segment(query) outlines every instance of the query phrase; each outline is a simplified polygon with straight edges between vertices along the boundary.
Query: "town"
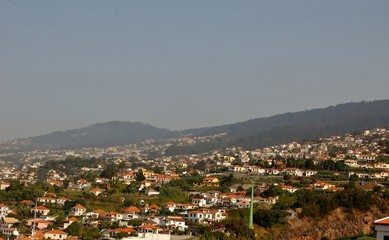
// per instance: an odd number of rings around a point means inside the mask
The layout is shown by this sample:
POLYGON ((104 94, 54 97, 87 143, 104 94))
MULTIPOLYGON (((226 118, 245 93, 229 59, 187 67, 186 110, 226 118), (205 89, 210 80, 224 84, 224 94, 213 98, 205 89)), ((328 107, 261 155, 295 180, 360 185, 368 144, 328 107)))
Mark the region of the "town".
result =
MULTIPOLYGON (((6 239, 197 239, 201 236, 208 236, 217 239, 252 239, 255 233, 247 227, 250 204, 255 205, 254 220, 256 225, 266 228, 276 224, 286 224, 286 220, 300 216, 312 217, 326 215, 325 209, 313 210, 301 204, 298 196, 319 192, 318 197, 339 198, 340 194, 355 194, 367 201, 373 197, 366 193, 375 192, 385 201, 389 196, 389 192, 385 188, 389 175, 389 130, 381 128, 356 133, 291 143, 252 150, 246 150, 238 146, 215 150, 202 154, 168 156, 165 150, 173 144, 189 145, 199 142, 212 141, 223 134, 201 137, 189 136, 161 141, 150 140, 137 144, 104 148, 92 148, 53 150, 38 150, 22 152, 11 151, 13 145, 24 144, 16 141, 0 152, 0 219, 0 235, 6 239), (284 213, 269 220, 258 214, 259 209, 262 213, 273 214, 277 211, 284 213), (252 183, 254 181, 254 199, 250 198, 252 183), (238 213, 245 216, 238 221, 235 217, 238 213), (350 193, 351 185, 357 189, 350 193)), ((338 206, 354 208, 368 208, 369 202, 358 201, 353 207, 338 201, 327 209, 338 206)), ((312 239, 306 234, 304 239, 312 239)))

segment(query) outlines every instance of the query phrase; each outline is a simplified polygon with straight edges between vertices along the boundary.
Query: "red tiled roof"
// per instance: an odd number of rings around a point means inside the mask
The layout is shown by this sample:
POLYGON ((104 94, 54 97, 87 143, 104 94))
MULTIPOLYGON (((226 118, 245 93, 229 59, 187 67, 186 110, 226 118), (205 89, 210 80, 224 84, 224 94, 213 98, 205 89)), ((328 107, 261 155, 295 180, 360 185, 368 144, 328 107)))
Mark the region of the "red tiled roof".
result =
POLYGON ((140 226, 139 228, 146 229, 163 229, 161 228, 160 227, 149 224, 145 224, 147 225, 140 226))
POLYGON ((114 231, 118 233, 118 232, 127 233, 136 233, 136 232, 133 228, 127 227, 129 228, 118 228, 114 230, 114 231))
POLYGON ((384 217, 386 218, 379 219, 373 222, 375 223, 372 224, 379 225, 389 225, 389 217, 384 217))
POLYGON ((92 212, 99 214, 106 214, 107 212, 103 210, 99 209, 95 210, 92 212))
POLYGON ((54 234, 67 235, 67 233, 59 230, 52 230, 45 233, 48 234, 54 234))
POLYGON ((33 209, 37 210, 49 210, 49 209, 43 206, 38 206, 33 209))
POLYGON ((79 221, 76 217, 72 217, 66 220, 68 222, 72 221, 73 222, 79 221))
POLYGON ((77 205, 72 208, 76 208, 81 209, 87 209, 85 207, 80 204, 77 204, 77 205))
POLYGON ((153 204, 148 207, 151 209, 161 209, 161 207, 157 206, 159 205, 153 204))
POLYGON ((126 209, 122 211, 128 213, 130 212, 133 212, 138 213, 142 211, 138 208, 134 206, 131 206, 126 209))

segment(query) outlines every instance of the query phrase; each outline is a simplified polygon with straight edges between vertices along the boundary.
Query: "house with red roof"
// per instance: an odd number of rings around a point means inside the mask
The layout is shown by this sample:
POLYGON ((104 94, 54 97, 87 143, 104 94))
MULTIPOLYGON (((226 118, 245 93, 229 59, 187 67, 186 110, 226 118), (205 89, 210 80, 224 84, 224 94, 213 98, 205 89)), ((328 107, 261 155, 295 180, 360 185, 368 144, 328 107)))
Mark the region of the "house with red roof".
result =
POLYGON ((219 179, 214 177, 207 177, 203 179, 203 183, 206 187, 207 186, 219 187, 219 179))
POLYGON ((171 202, 167 202, 162 205, 164 209, 166 209, 170 211, 170 212, 174 212, 175 208, 176 210, 177 204, 177 203, 170 201, 171 202))
POLYGON ((64 205, 66 201, 70 201, 71 200, 65 197, 60 197, 56 199, 56 204, 59 205, 64 205))
POLYGON ((161 227, 150 224, 144 224, 146 225, 139 226, 139 232, 142 233, 153 233, 155 234, 161 232, 163 229, 161 227))
POLYGON ((189 228, 188 227, 186 224, 186 220, 182 217, 178 216, 168 216, 160 219, 160 226, 165 227, 166 227, 171 230, 178 229, 176 230, 183 231, 184 231, 189 228))
POLYGON ((44 234, 44 238, 48 239, 57 240, 61 240, 66 239, 68 234, 66 232, 58 230, 53 230, 49 231, 45 233, 44 234))
POLYGON ((109 230, 110 234, 112 237, 116 237, 116 236, 118 233, 122 233, 130 235, 136 234, 137 232, 137 231, 130 227, 125 227, 127 228, 121 228, 111 229, 109 230))
POLYGON ((20 201, 20 204, 27 206, 31 206, 35 204, 34 203, 32 200, 24 200, 20 201))
POLYGON ((189 211, 187 215, 187 220, 194 222, 196 222, 202 224, 209 224, 214 222, 218 222, 224 219, 228 216, 227 213, 223 210, 199 209, 200 210, 193 211, 189 211))
POLYGON ((180 177, 178 176, 171 176, 163 174, 162 174, 155 176, 155 179, 156 183, 160 184, 164 184, 168 183, 173 180, 176 179, 180 179, 180 177))
MULTIPOLYGON (((100 219, 102 219, 102 221, 107 222, 117 222, 123 219, 123 214, 118 212, 106 212, 100 216, 100 219)), ((124 225, 128 225, 126 224, 121 224, 124 225)))
POLYGON ((31 213, 39 215, 41 215, 45 216, 49 214, 50 210, 51 209, 49 209, 44 206, 39 206, 35 207, 31 209, 31 213))
POLYGON ((373 222, 375 229, 377 233, 377 235, 376 239, 379 240, 388 240, 389 238, 389 216, 377 220, 373 222))
POLYGON ((280 186, 281 189, 289 192, 292 193, 296 192, 298 189, 298 188, 291 186, 287 185, 284 185, 280 186))
POLYGON ((86 212, 86 208, 80 204, 77 204, 77 205, 71 208, 70 213, 71 215, 76 216, 80 216, 85 214, 86 212))
POLYGON ((119 181, 120 181, 128 185, 129 184, 130 184, 135 181, 136 181, 136 177, 134 173, 132 172, 124 172, 126 173, 121 173, 119 176, 119 181))
POLYGON ((90 190, 89 189, 89 193, 94 194, 92 195, 99 196, 103 191, 103 190, 99 188, 94 188, 90 190))
POLYGON ((134 206, 131 206, 127 208, 122 211, 123 217, 124 220, 128 220, 138 218, 140 217, 141 210, 138 208, 134 206))
POLYGON ((41 219, 30 219, 28 220, 27 221, 27 226, 35 226, 36 229, 43 230, 47 229, 52 223, 53 222, 41 219))
MULTIPOLYGON (((36 240, 40 240, 44 239, 44 235, 43 232, 42 232, 38 230, 36 230, 33 235, 33 239, 31 236, 25 236, 21 235, 20 238, 22 240, 32 240, 32 239, 36 240)), ((1 237, 0 239, 1 240, 1 237)))
POLYGON ((144 207, 144 211, 147 213, 151 213, 158 214, 160 212, 161 208, 162 207, 157 206, 159 205, 153 204, 152 205, 146 206, 144 207))

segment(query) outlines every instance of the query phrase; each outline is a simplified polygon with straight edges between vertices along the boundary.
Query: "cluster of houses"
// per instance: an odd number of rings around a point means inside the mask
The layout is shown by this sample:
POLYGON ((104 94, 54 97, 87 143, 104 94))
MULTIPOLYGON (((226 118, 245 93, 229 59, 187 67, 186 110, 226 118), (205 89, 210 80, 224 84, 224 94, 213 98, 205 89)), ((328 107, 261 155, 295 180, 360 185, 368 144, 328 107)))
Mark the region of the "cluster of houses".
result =
MULTIPOLYGON (((209 187, 208 189, 216 189, 220 187, 220 179, 207 174, 213 170, 217 171, 221 169, 226 172, 245 175, 286 175, 298 177, 314 177, 318 171, 289 167, 285 167, 285 162, 276 161, 276 157, 301 159, 306 158, 313 159, 314 164, 324 160, 342 161, 351 168, 356 168, 348 173, 350 177, 355 174, 359 178, 371 178, 382 179, 389 178, 389 163, 383 162, 377 162, 377 156, 381 155, 388 156, 380 142, 389 139, 389 131, 385 129, 373 129, 358 135, 335 136, 310 142, 299 143, 295 142, 251 151, 246 151, 238 147, 230 148, 223 151, 215 151, 211 154, 181 156, 175 159, 166 155, 148 160, 147 150, 164 152, 165 147, 152 142, 147 143, 141 150, 135 145, 131 145, 128 151, 123 147, 113 147, 106 150, 115 155, 115 163, 119 163, 129 156, 136 156, 141 164, 146 164, 149 168, 139 167, 122 169, 119 173, 110 179, 97 178, 90 182, 82 178, 69 184, 69 189, 88 192, 97 197, 105 194, 109 182, 119 181, 127 185, 137 182, 137 190, 146 197, 151 197, 159 195, 158 187, 178 179, 192 171, 194 166, 200 162, 206 162, 205 170, 195 169, 203 178, 201 182, 194 184, 194 188, 209 187), (263 167, 252 164, 251 160, 262 160, 266 162, 268 167, 263 167), (157 167, 164 169, 163 173, 151 171, 157 167), (140 173, 144 176, 144 181, 137 181, 137 177, 140 173), (360 169, 374 169, 377 171, 357 171, 360 169), (121 157, 118 152, 126 153, 121 157), (186 171, 179 171, 184 167, 186 171)), ((23 224, 35 229, 33 239, 68 239, 67 229, 72 223, 80 221, 91 226, 97 226, 102 223, 117 223, 120 228, 108 229, 103 233, 114 238, 120 233, 133 236, 144 237, 149 234, 160 234, 160 239, 173 230, 188 231, 188 223, 192 222, 209 225, 227 218, 228 214, 225 209, 242 208, 249 208, 251 200, 244 191, 239 191, 235 189, 228 193, 212 190, 205 191, 193 190, 189 191, 191 203, 184 203, 166 202, 159 206, 154 204, 149 205, 145 204, 140 208, 133 206, 124 209, 118 212, 107 212, 100 209, 92 210, 78 204, 71 208, 67 217, 60 225, 58 230, 50 230, 53 223, 57 221, 56 216, 51 214, 50 206, 62 207, 70 199, 47 193, 34 202, 26 200, 19 203, 30 211, 31 218, 23 220, 23 224), (137 219, 142 223, 137 227, 133 227, 132 222, 137 219), (160 215, 161 210, 170 212, 169 216, 160 215)), ((4 190, 10 186, 9 180, 17 176, 19 180, 26 184, 33 184, 37 176, 32 170, 42 165, 41 163, 25 164, 22 170, 10 167, 2 169, 4 180, 0 182, 0 190, 4 190)), ((7 236, 14 236, 18 235, 16 226, 21 223, 11 215, 16 213, 0 203, 0 231, 7 236)), ((54 186, 63 187, 65 181, 70 178, 58 169, 48 171, 47 184, 54 186)), ((337 191, 342 189, 332 184, 319 181, 304 189, 318 190, 337 191)), ((278 197, 263 198, 256 195, 253 203, 274 204, 278 201, 278 197)), ((285 191, 292 193, 296 192, 299 188, 279 183, 278 187, 285 191)), ((95 169, 84 167, 81 171, 102 171, 102 165, 95 169)), ((261 192, 267 189, 268 185, 255 187, 261 192)), ((32 236, 24 236, 23 240, 32 239, 32 236)), ((188 136, 183 143, 192 141, 188 136)), ((88 153, 95 151, 89 148, 88 153)), ((65 154, 81 154, 75 152, 65 154)), ((203 138, 195 141, 205 141, 203 138)))
POLYGON ((235 165, 229 167, 229 170, 232 172, 245 173, 249 173, 263 175, 288 175, 300 177, 304 176, 308 177, 313 176, 317 174, 317 170, 305 170, 297 168, 262 168, 258 166, 248 165, 250 164, 244 164, 243 166, 235 165))
POLYGON ((194 222, 202 224, 211 224, 225 219, 228 215, 225 210, 219 209, 213 209, 202 207, 200 203, 196 204, 185 204, 181 203, 167 202, 160 206, 154 204, 150 205, 146 204, 141 208, 134 206, 128 207, 118 212, 109 212, 99 209, 91 210, 80 204, 71 207, 65 220, 58 222, 57 214, 51 212, 51 208, 59 209, 64 206, 66 201, 71 201, 71 199, 61 197, 57 197, 55 193, 45 193, 45 196, 39 197, 35 202, 28 200, 24 200, 19 203, 19 209, 29 209, 31 217, 20 222, 14 215, 18 213, 12 210, 4 204, 0 204, 0 232, 8 237, 12 237, 18 236, 18 239, 28 240, 33 239, 70 239, 66 229, 74 222, 81 222, 85 225, 96 227, 103 223, 118 224, 119 228, 106 230, 109 237, 116 237, 119 233, 123 233, 132 237, 131 239, 149 239, 157 234, 159 239, 171 239, 167 237, 171 232, 176 230, 184 232, 188 230, 188 222, 194 222), (35 230, 32 235, 23 235, 18 233, 17 225, 24 224, 35 230), (133 227, 133 220, 137 220, 141 223, 138 227, 133 227), (168 215, 160 215, 161 209, 172 213, 168 215), (58 225, 58 229, 52 230, 54 224, 58 225))

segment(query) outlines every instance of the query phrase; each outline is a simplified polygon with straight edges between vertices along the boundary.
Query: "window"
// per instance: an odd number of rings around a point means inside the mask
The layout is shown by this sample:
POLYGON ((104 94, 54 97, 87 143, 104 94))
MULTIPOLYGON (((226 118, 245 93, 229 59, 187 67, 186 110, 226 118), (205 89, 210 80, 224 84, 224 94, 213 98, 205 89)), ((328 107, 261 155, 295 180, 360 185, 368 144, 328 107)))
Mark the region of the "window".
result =
POLYGON ((389 236, 384 236, 384 239, 382 240, 389 240, 389 236))

